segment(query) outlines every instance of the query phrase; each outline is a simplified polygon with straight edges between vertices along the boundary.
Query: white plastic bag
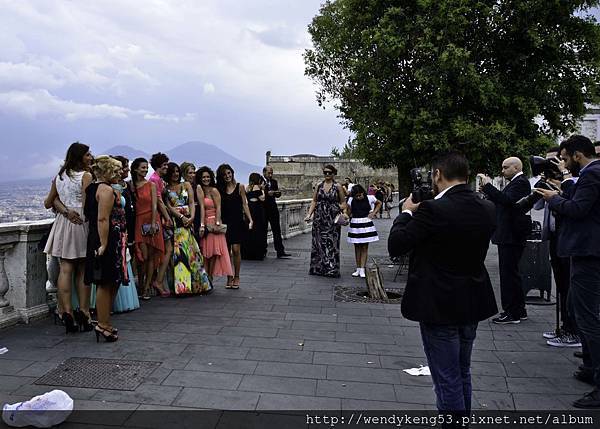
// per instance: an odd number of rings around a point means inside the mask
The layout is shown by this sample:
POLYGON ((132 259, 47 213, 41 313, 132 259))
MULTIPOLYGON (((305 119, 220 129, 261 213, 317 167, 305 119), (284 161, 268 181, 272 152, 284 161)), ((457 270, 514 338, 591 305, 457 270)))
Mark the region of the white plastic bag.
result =
POLYGON ((8 425, 14 427, 18 427, 33 426, 39 428, 47 428, 53 426, 58 425, 66 420, 73 410, 73 400, 68 394, 60 390, 54 390, 35 397, 30 400, 13 404, 5 404, 3 408, 2 417, 3 421, 8 425))

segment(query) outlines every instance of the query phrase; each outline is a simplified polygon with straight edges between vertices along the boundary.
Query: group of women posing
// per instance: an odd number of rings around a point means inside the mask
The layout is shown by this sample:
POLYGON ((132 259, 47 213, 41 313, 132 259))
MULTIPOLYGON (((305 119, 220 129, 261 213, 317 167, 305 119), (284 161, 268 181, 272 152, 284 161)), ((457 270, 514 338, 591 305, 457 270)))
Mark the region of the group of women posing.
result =
POLYGON ((238 289, 240 284, 240 265, 241 245, 254 227, 245 188, 235 181, 233 169, 225 163, 217 169, 217 178, 209 167, 201 167, 197 172, 192 164, 184 163, 181 167, 169 161, 166 155, 159 153, 152 156, 150 163, 155 171, 147 180, 148 160, 139 157, 130 164, 125 157, 104 155, 93 158, 87 145, 74 142, 68 149, 64 164, 53 181, 44 206, 55 209, 57 215, 45 245, 45 253, 60 260, 57 318, 66 326, 66 333, 95 330, 97 341, 101 338, 111 342, 118 340, 118 331, 111 323, 110 312, 136 308, 139 304, 138 297, 144 300, 150 299, 152 289, 161 296, 210 293, 214 276, 227 276, 226 289, 238 289), (98 322, 92 323, 89 309, 95 305, 98 322), (138 275, 138 289, 134 283, 134 273, 138 275), (164 282, 167 277, 173 278, 173 282, 164 282), (130 173, 132 181, 124 181, 130 173), (173 276, 165 276, 170 268, 173 276))

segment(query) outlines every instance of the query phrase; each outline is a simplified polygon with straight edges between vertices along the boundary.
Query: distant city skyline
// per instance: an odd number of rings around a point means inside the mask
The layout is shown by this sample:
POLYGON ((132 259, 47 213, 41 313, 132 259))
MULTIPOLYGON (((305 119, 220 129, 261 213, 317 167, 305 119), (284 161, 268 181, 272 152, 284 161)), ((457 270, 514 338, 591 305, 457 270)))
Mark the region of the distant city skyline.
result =
POLYGON ((95 155, 117 145, 126 145, 148 152, 165 151, 188 141, 202 141, 217 146, 233 156, 261 166, 267 149, 276 154, 311 153, 325 155, 334 147, 342 147, 350 135, 339 123, 338 112, 331 106, 324 110, 317 106, 314 85, 304 74, 303 51, 311 45, 307 27, 319 10, 322 0, 257 0, 250 2, 235 0, 111 0, 79 2, 60 0, 0 0, 0 124, 2 147, 0 154, 0 181, 23 178, 40 178, 54 175, 69 144, 78 140, 90 145, 95 155))

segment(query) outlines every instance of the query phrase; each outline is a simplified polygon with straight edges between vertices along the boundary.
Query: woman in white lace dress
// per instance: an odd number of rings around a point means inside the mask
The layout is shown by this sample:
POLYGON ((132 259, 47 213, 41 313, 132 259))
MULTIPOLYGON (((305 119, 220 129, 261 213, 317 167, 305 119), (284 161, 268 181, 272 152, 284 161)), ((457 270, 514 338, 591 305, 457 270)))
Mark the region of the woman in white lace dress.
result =
POLYGON ((89 312, 90 288, 84 284, 84 264, 87 248, 88 225, 83 213, 83 195, 87 187, 92 181, 92 176, 89 171, 90 165, 93 159, 88 146, 80 143, 73 143, 68 149, 64 163, 59 172, 52 182, 52 187, 45 201, 46 208, 53 208, 57 211, 57 215, 49 235, 44 252, 49 255, 60 259, 60 270, 58 280, 58 316, 65 326, 67 333, 82 330, 88 331, 92 329, 91 320, 89 312), (76 288, 80 307, 78 311, 73 312, 71 301, 71 293, 73 281, 75 275, 76 288))

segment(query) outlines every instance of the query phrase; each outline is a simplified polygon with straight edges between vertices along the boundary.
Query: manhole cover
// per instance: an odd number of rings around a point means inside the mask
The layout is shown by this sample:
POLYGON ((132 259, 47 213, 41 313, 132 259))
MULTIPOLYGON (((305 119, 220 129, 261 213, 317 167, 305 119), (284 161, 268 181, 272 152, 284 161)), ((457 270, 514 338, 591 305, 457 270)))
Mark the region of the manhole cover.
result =
POLYGON ((43 385, 121 390, 135 390, 147 376, 151 374, 160 364, 159 362, 86 358, 69 358, 56 368, 37 380, 34 384, 43 385))
MULTIPOLYGON (((383 303, 384 301, 376 299, 373 299, 368 296, 368 292, 366 288, 359 288, 337 285, 334 289, 334 301, 341 302, 366 303, 383 303)), ((387 294, 389 299, 386 303, 391 304, 400 304, 403 292, 403 289, 384 288, 387 294)))

